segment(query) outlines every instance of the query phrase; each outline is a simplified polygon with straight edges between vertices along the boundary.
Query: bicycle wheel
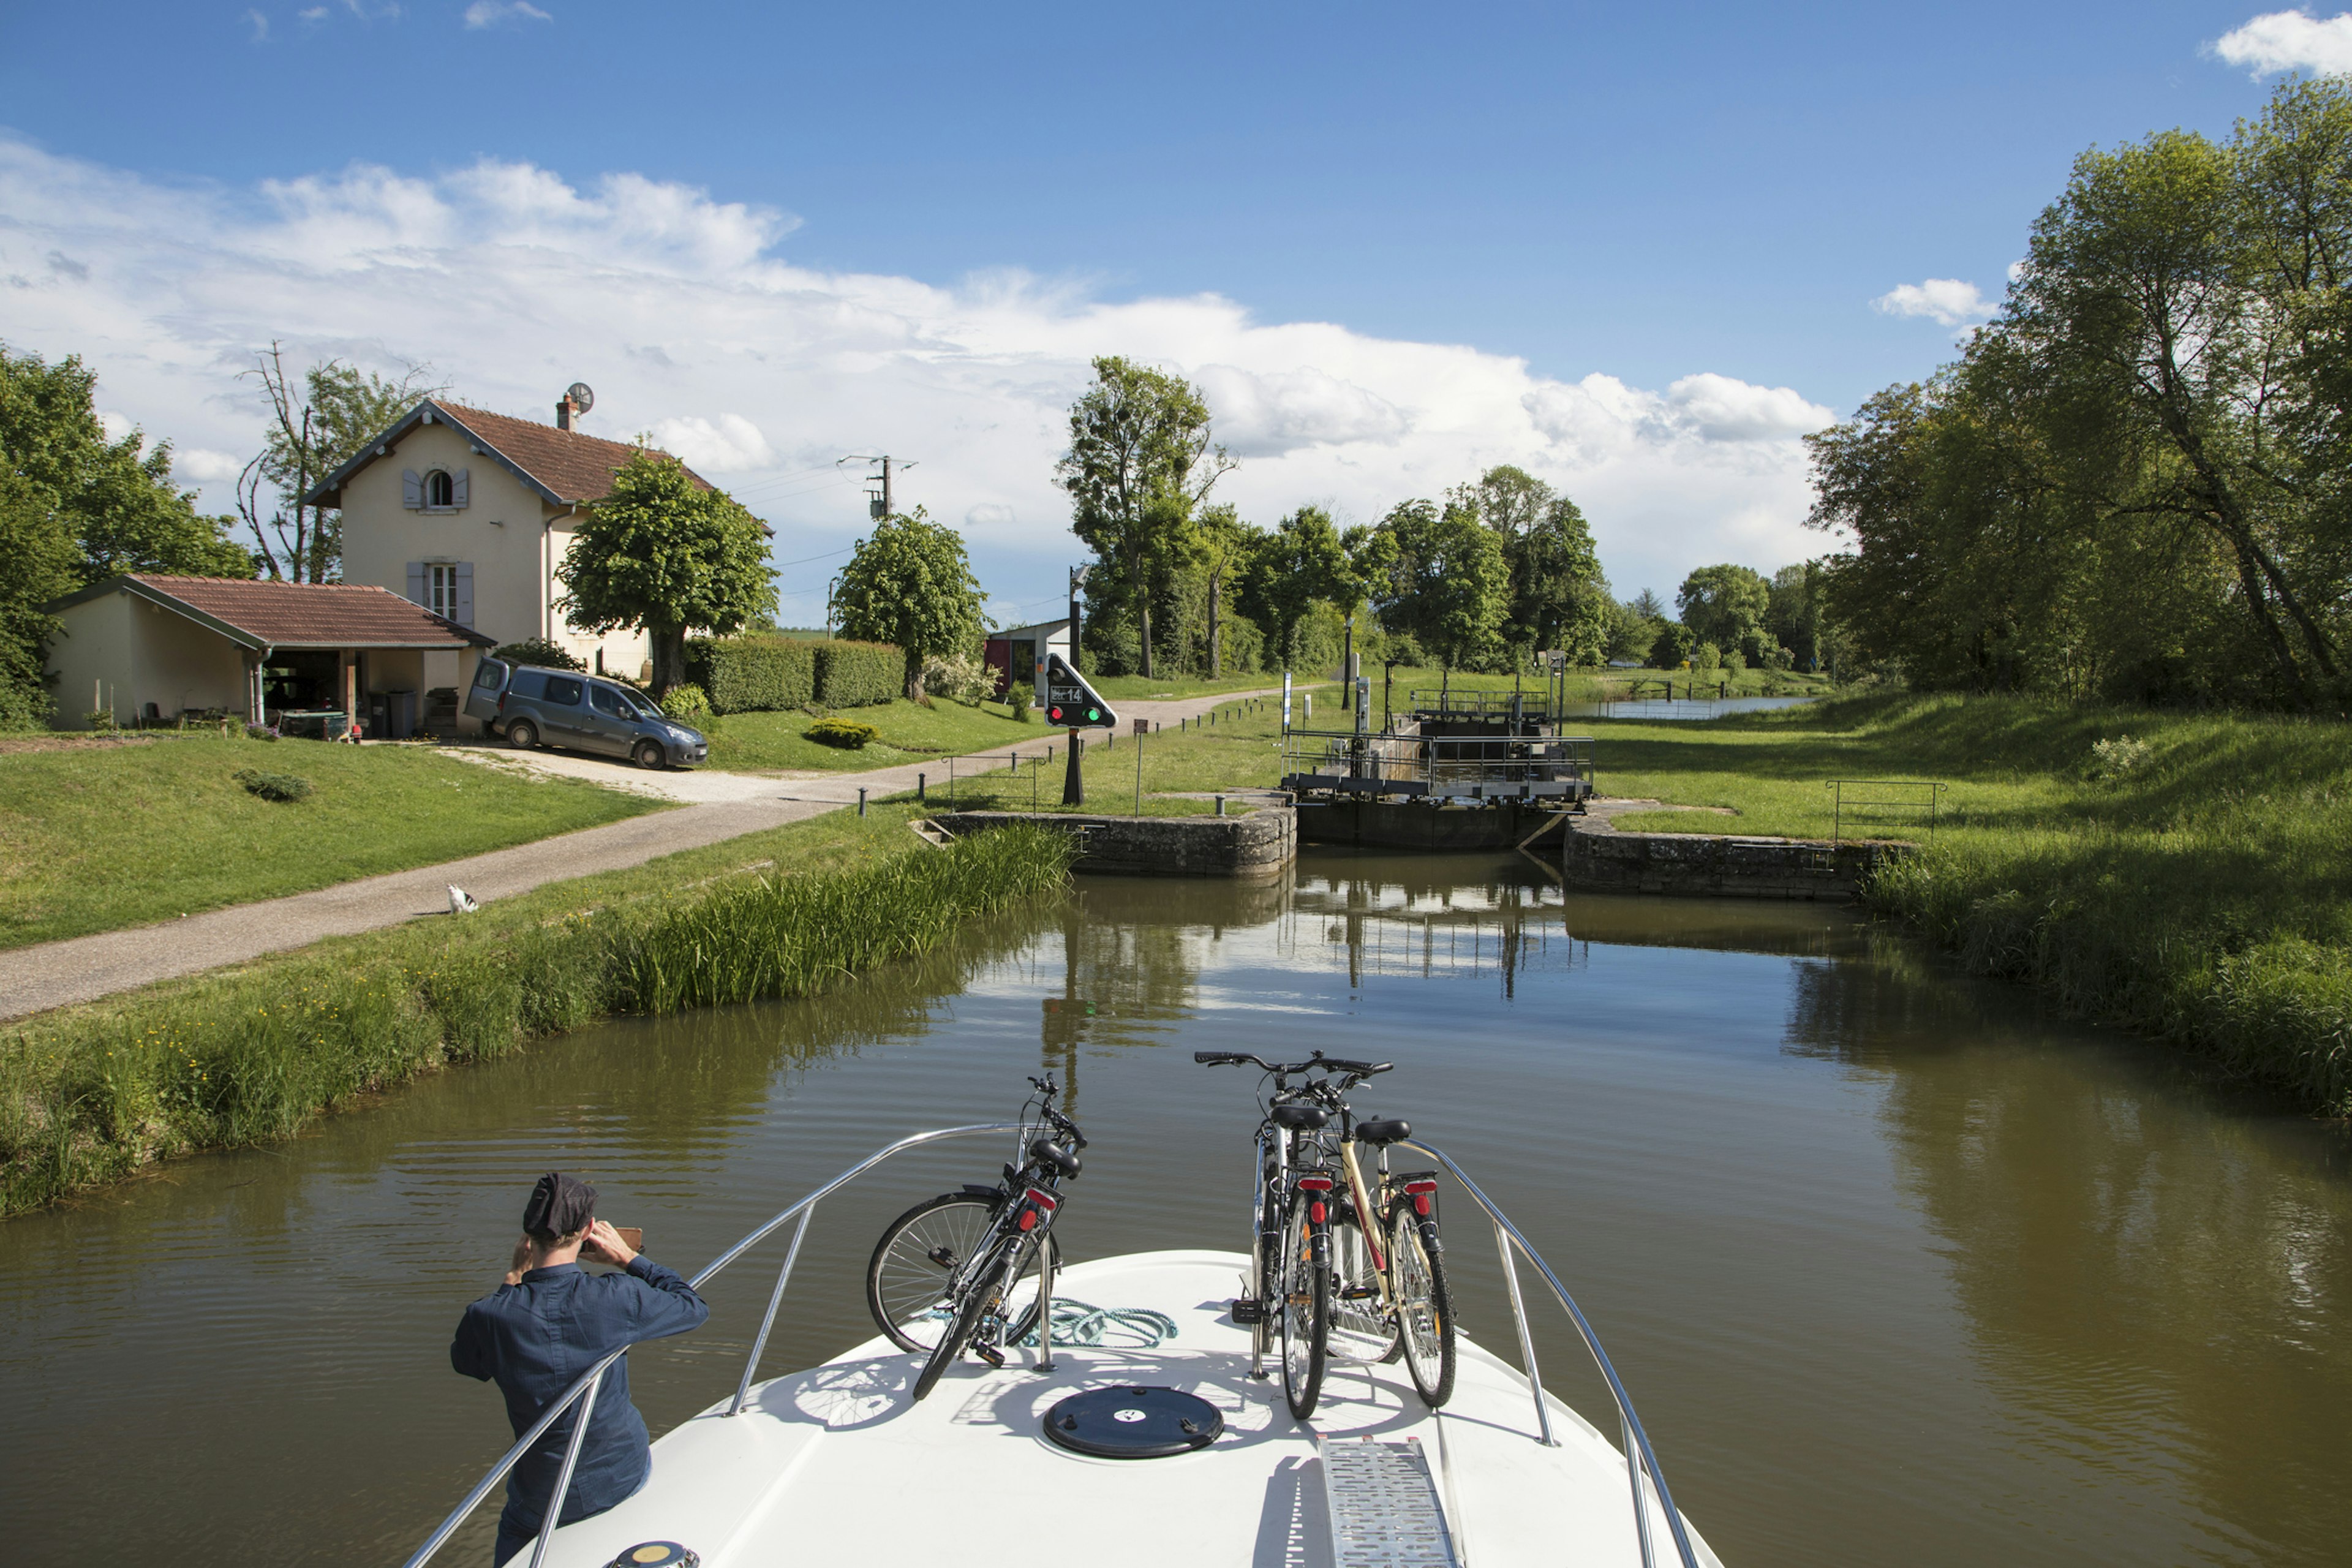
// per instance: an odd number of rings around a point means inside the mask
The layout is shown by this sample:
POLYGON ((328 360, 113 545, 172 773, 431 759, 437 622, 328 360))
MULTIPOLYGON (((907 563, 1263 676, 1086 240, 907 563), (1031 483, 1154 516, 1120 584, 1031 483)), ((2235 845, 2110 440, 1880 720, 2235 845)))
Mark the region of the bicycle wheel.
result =
MULTIPOLYGON (((902 1350, 926 1353, 937 1346, 941 1330, 953 1319, 953 1305, 947 1296, 955 1273, 984 1241, 994 1221, 999 1203, 979 1194, 949 1194, 916 1205, 886 1228, 872 1256, 866 1280, 869 1311, 883 1332, 902 1350)), ((1034 1328, 1039 1276, 1033 1267, 1011 1294, 1016 1307, 1007 1341, 1017 1341, 1034 1328)), ((1049 1234, 1048 1245, 1057 1269, 1061 1254, 1049 1234)))
POLYGON ((927 1397, 947 1368, 959 1359, 992 1308, 996 1293, 996 1279, 991 1278, 971 1291, 937 1346, 933 1350, 913 1385, 912 1397, 917 1403, 927 1397))
POLYGON ((1311 1257, 1307 1193, 1293 1193, 1286 1217, 1278 1268, 1279 1299, 1271 1305, 1279 1306, 1284 1387, 1294 1418, 1305 1422, 1315 1410, 1327 1364, 1330 1315, 1330 1275, 1327 1267, 1311 1257))
POLYGON ((1390 1224, 1391 1277, 1406 1363, 1420 1398, 1433 1410, 1444 1405, 1452 1394, 1456 1364, 1456 1334, 1434 1221, 1421 1219, 1408 1205, 1399 1205, 1390 1224))
POLYGON ((1393 1314, 1382 1299, 1379 1273, 1372 1264, 1369 1233, 1357 1224, 1351 1207, 1339 1210, 1328 1231, 1332 1300, 1328 1353, 1332 1359, 1351 1363, 1387 1363, 1399 1354, 1401 1334, 1393 1314))

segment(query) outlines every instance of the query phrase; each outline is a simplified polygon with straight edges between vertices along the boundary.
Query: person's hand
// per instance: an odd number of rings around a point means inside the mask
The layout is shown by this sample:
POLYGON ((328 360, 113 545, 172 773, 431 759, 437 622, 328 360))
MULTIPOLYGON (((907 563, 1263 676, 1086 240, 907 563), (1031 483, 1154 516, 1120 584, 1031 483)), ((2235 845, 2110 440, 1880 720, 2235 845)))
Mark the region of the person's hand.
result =
POLYGON ((581 1251, 593 1260, 625 1268, 638 1254, 629 1247, 612 1226, 600 1219, 592 1221, 587 1236, 583 1239, 581 1251))
POLYGON ((505 1285, 511 1286, 520 1284, 523 1274, 527 1271, 531 1243, 528 1235, 519 1238, 511 1255, 509 1268, 502 1280, 505 1285))

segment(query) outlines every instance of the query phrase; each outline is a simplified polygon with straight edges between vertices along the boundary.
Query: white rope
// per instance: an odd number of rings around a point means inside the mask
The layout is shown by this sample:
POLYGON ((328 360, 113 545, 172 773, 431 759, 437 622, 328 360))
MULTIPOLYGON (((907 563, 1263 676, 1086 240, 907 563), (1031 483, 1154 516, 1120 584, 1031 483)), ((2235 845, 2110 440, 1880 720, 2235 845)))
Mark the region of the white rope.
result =
MULTIPOLYGON (((1178 1323, 1170 1316, 1148 1309, 1103 1309, 1066 1298, 1057 1298, 1053 1303, 1053 1337, 1055 1346, 1088 1347, 1112 1345, 1121 1348, 1149 1349, 1178 1337, 1178 1323)), ((1029 1332, 1013 1342, 1016 1348, 1034 1347, 1037 1338, 1034 1325, 1029 1332)))

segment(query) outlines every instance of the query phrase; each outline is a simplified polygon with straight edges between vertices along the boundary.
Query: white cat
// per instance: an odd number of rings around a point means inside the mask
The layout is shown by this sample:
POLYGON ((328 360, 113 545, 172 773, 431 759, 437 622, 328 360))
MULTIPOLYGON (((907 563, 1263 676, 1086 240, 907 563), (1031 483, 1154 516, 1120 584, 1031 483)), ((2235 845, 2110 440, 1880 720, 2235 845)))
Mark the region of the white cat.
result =
POLYGON ((473 912, 479 907, 477 901, 462 889, 455 884, 448 884, 449 908, 452 914, 473 912))

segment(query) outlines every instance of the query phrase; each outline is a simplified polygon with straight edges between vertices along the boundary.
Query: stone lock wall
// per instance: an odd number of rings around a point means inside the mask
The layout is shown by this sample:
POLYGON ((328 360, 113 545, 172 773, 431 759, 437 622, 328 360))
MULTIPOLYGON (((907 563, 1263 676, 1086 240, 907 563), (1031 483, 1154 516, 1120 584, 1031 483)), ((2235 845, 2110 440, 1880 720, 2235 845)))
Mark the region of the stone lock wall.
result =
POLYGON ((1851 902, 1862 883, 1885 858, 1911 852, 1913 845, 1890 841, 1828 841, 1648 833, 1570 831, 1563 850, 1563 877, 1568 885, 1580 890, 1851 902))
POLYGON ((1216 877, 1244 877, 1278 873, 1295 858, 1297 839, 1295 811, 1290 806, 1265 806, 1239 816, 1138 817, 988 812, 943 813, 931 820, 958 837, 1017 821, 1080 835, 1081 852, 1073 868, 1084 872, 1216 877))

